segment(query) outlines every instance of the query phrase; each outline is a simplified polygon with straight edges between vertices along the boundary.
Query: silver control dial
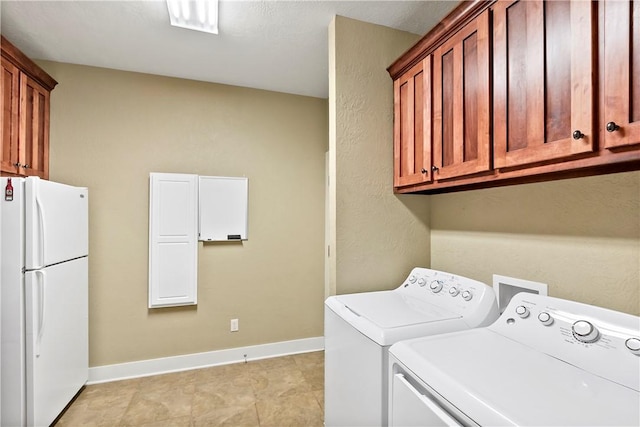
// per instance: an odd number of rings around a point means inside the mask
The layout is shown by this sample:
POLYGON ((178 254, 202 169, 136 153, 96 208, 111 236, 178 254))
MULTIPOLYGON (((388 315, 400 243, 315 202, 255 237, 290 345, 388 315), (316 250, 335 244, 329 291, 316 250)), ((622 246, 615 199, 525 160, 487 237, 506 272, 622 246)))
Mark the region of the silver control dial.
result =
POLYGON ((420 287, 424 287, 426 285, 426 281, 422 278, 420 278, 417 282, 420 287))
POLYGON ((466 290, 462 292, 462 297, 465 301, 469 301, 473 298, 473 294, 470 291, 466 290))
POLYGON ((409 280, 409 282, 413 284, 414 283, 415 283, 417 279, 416 276, 412 275, 411 275, 408 280, 409 280))
POLYGON ((640 339, 636 338, 630 338, 626 340, 625 344, 628 349, 634 354, 636 355, 640 355, 640 339))
POLYGON ((538 320, 545 326, 549 326, 553 324, 554 320, 549 313, 545 312, 541 312, 538 316, 538 320))
POLYGON ((530 313, 528 308, 524 306, 521 305, 521 306, 516 307, 515 311, 518 316, 524 319, 528 317, 530 313))
POLYGON ((589 322, 584 320, 575 321, 572 327, 572 331, 573 335, 578 341, 586 343, 591 343, 597 341, 599 337, 599 332, 595 326, 589 322))
POLYGON ((435 280, 430 283, 430 289, 435 293, 437 293, 441 291, 443 287, 443 282, 442 282, 438 280, 435 280))
POLYGON ((458 288, 454 286, 453 286, 449 288, 449 294, 453 297, 457 296, 460 292, 458 288))

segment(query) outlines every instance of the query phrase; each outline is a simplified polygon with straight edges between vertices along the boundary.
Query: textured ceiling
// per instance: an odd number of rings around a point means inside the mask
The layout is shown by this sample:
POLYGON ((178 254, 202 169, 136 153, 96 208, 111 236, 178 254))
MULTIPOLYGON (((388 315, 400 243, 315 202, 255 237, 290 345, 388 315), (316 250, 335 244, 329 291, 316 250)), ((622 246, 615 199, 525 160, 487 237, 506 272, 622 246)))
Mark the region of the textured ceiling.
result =
POLYGON ((281 0, 259 1, 221 0, 219 6, 219 35, 213 35, 170 26, 166 3, 162 1, 94 1, 90 0, 60 1, 0 0, 1 33, 31 58, 133 71, 277 91, 324 98, 328 97, 328 26, 333 16, 339 15, 423 35, 457 5, 459 1, 287 1, 281 0))

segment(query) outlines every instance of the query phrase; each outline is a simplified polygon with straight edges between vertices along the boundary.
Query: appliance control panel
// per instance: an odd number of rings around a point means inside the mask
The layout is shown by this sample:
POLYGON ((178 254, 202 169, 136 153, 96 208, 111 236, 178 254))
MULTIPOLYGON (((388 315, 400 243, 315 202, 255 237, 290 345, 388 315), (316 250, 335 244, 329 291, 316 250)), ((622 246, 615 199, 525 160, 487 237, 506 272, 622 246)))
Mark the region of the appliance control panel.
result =
POLYGON ((464 317, 469 327, 485 326, 490 324, 497 319, 499 314, 495 294, 493 288, 481 282, 463 276, 431 269, 415 267, 400 287, 394 291, 450 310, 464 317))
POLYGON ((515 295, 501 316, 489 329, 500 334, 592 373, 611 380, 640 392, 640 317, 572 301, 528 293, 520 293, 515 295))

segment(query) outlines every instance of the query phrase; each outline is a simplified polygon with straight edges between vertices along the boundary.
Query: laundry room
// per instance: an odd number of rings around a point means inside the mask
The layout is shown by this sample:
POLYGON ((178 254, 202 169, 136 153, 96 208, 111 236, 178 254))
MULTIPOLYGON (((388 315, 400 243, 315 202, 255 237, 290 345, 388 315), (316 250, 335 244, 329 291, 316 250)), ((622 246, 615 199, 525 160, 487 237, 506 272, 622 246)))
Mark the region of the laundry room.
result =
MULTIPOLYGON (((455 188, 455 178, 438 183, 398 185, 394 180, 395 151, 394 79, 387 68, 413 51, 426 34, 455 9, 459 2, 399 2, 432 9, 429 26, 411 31, 385 21, 367 21, 367 13, 351 11, 347 2, 220 1, 220 13, 235 3, 254 4, 261 13, 317 14, 323 19, 327 2, 342 6, 323 25, 323 84, 313 90, 305 86, 305 69, 294 69, 281 55, 276 62, 261 57, 241 63, 244 73, 233 67, 235 78, 211 80, 197 73, 203 52, 167 40, 161 48, 127 27, 138 21, 146 3, 166 14, 164 2, 132 2, 131 13, 122 15, 110 2, 1 2, 2 35, 58 83, 50 93, 48 180, 88 189, 88 383, 58 421, 58 425, 89 425, 92 417, 107 425, 324 425, 326 396, 324 388, 325 302, 330 296, 392 290, 402 286, 416 267, 458 275, 491 286, 496 274, 547 284, 550 296, 640 317, 640 138, 629 146, 609 151, 626 158, 611 165, 589 164, 573 171, 554 171, 512 178, 521 168, 507 165, 504 179, 491 175, 489 186, 476 181, 455 188), (221 242, 197 242, 197 303, 159 308, 149 308, 150 177, 154 173, 248 178, 248 238, 221 242), (276 75, 291 85, 264 85, 257 75, 276 75), (122 19, 122 28, 82 21, 102 16, 108 21, 122 19), (168 390, 161 389, 159 378, 172 375, 168 390), (43 29, 36 29, 29 16, 40 16, 43 29), (184 65, 185 73, 176 73, 170 63, 184 65), (149 66, 144 50, 158 63, 149 66), (311 6, 322 3, 322 15, 311 6), (62 7, 68 20, 58 19, 62 7), (107 49, 112 39, 118 49, 107 49)), ((202 47, 195 31, 177 40, 202 47)), ((574 162, 589 162, 588 154, 570 154, 574 162)), ((593 93, 596 113, 602 110, 600 94, 593 93)), ((533 167, 543 169, 559 162, 544 160, 533 167)), ((246 55, 242 43, 232 46, 238 56, 246 55)), ((262 25, 267 40, 281 40, 262 25)), ((297 48, 294 35, 288 34, 287 44, 297 48)), ((219 38, 227 31, 221 22, 219 38)))

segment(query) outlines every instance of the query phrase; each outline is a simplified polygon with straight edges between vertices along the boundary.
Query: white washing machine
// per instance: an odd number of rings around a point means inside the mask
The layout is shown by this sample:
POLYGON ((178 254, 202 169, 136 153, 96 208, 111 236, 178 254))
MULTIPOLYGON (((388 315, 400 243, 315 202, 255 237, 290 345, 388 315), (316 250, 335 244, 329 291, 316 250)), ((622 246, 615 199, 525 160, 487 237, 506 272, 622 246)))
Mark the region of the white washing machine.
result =
POLYGON ((400 340, 472 328, 492 323, 499 316, 495 295, 492 288, 480 282, 453 274, 424 268, 414 268, 408 277, 396 290, 333 296, 325 301, 325 426, 380 426, 388 424, 388 348, 400 340))
POLYGON ((640 318, 630 315, 579 303, 545 296, 522 293, 516 295, 496 322, 489 327, 400 342, 391 347, 389 381, 391 388, 389 422, 392 426, 586 426, 640 426, 640 318))

